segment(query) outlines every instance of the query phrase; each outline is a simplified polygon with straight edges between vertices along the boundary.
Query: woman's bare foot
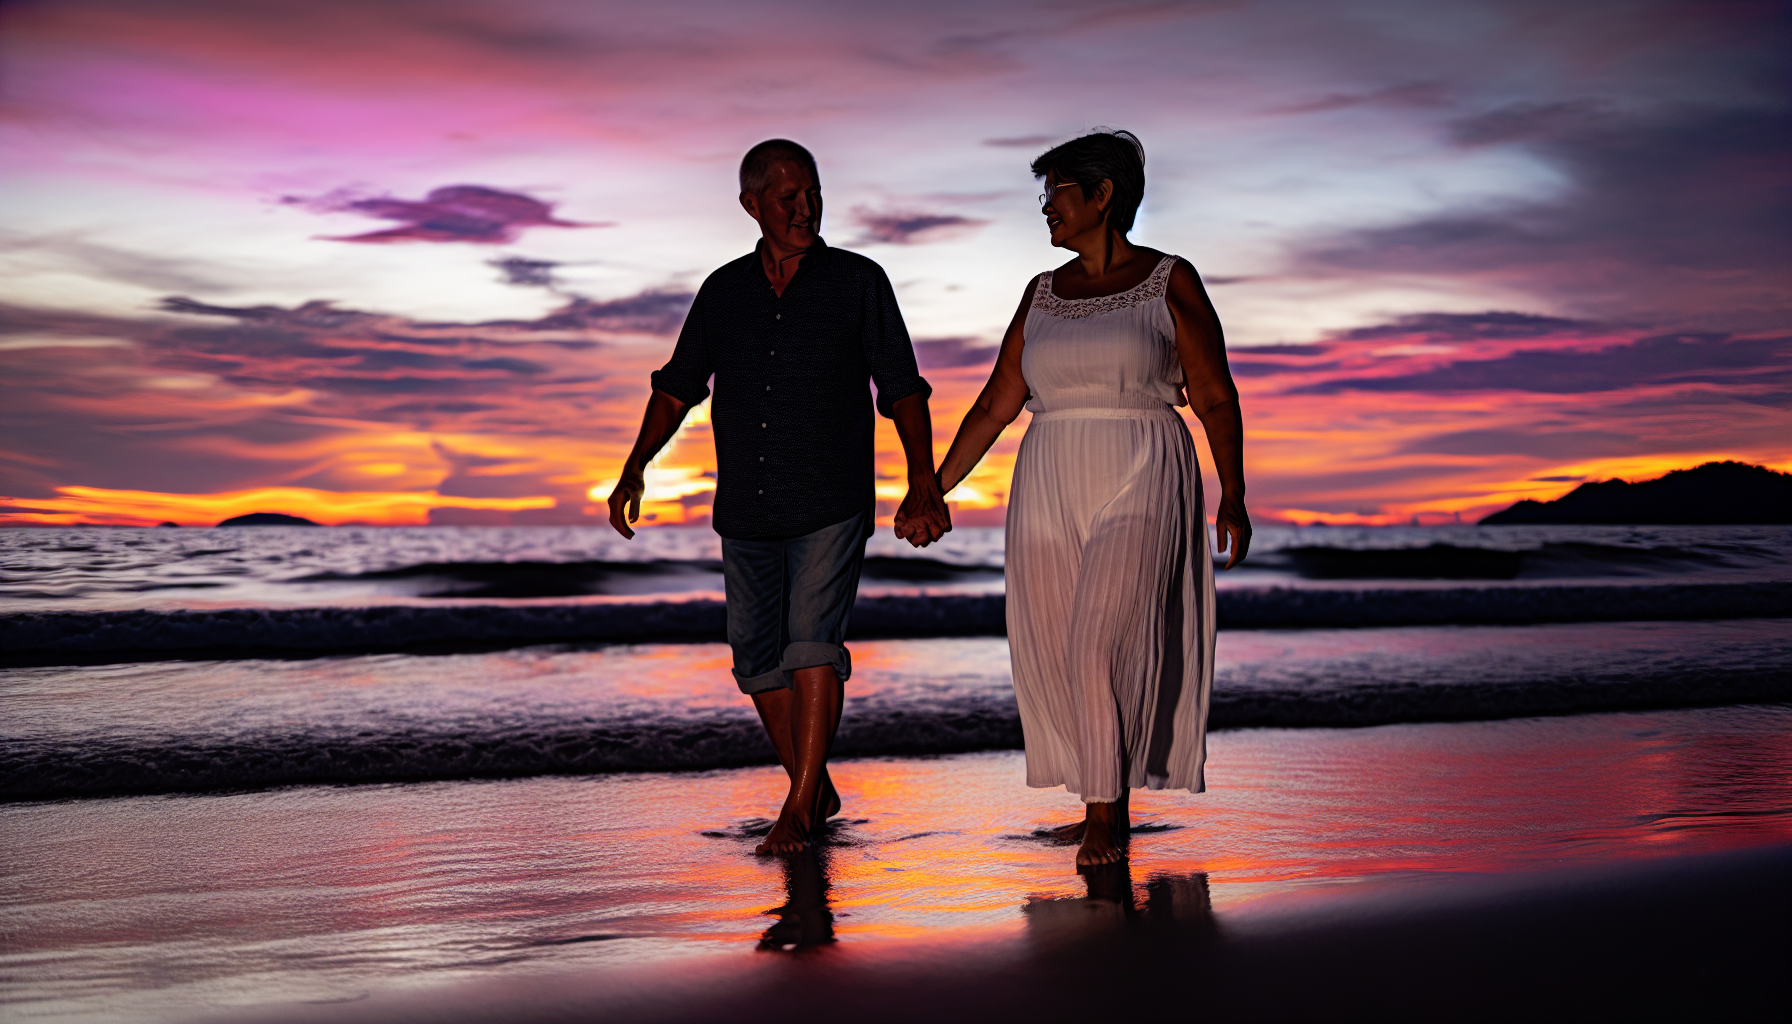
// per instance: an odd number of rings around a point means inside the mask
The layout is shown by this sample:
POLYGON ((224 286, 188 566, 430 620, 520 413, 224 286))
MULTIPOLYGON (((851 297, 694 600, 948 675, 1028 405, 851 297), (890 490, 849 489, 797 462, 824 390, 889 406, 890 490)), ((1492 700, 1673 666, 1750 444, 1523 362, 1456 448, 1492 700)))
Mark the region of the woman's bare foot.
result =
POLYGON ((824 771, 822 789, 820 799, 820 820, 825 821, 839 813, 842 806, 842 801, 829 775, 824 771))
POLYGON ((1125 858, 1130 829, 1129 815, 1126 800, 1107 803, 1088 803, 1087 808, 1084 835, 1075 860, 1078 866, 1090 866, 1116 863, 1125 858))

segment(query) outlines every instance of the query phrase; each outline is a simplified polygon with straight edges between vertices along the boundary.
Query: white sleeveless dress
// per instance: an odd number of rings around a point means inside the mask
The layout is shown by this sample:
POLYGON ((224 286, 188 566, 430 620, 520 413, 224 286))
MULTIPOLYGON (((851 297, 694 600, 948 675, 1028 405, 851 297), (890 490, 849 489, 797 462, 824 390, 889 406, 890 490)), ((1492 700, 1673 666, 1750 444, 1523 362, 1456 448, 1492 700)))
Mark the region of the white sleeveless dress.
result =
POLYGON ((1007 620, 1014 680, 1025 739, 1028 786, 1065 787, 1088 802, 1116 801, 1131 787, 1204 790, 1205 732, 1212 678, 1215 631, 1213 567, 1205 526, 1200 468, 1193 439, 1174 406, 1186 404, 1166 289, 1176 257, 1166 255, 1145 281, 1125 293, 1077 301, 1053 295, 1051 271, 1042 275, 1024 326, 1022 369, 1033 415, 1016 460, 1006 526, 1007 620))

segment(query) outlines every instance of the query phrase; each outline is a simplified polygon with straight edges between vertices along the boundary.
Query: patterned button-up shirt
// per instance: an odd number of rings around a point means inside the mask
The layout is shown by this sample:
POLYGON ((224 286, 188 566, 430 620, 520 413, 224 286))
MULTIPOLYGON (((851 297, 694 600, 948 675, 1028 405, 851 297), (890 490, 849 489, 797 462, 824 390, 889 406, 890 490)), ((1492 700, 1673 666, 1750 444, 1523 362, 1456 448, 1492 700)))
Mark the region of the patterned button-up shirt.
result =
POLYGON ((932 391, 918 372, 912 345, 886 274, 876 262, 854 252, 829 247, 818 238, 780 298, 767 280, 758 250, 718 268, 701 286, 668 363, 652 375, 653 387, 691 406, 708 398, 713 374, 715 396, 711 414, 719 470, 712 525, 722 537, 741 540, 789 539, 841 522, 874 507, 873 402, 868 382, 876 383, 876 410, 888 417, 896 400, 932 391))

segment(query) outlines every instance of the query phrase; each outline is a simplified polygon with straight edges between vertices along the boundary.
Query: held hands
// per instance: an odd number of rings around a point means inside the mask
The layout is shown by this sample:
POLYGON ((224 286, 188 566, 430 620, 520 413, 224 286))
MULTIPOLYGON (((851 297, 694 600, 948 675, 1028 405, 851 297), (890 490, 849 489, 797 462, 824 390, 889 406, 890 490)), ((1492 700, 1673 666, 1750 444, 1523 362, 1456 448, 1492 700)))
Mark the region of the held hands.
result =
POLYGON ((936 475, 928 474, 924 476, 911 476, 909 493, 896 513, 894 529, 896 536, 908 540, 914 547, 924 547, 940 538, 952 529, 949 512, 936 475))
POLYGON ((1252 529, 1243 500, 1222 494, 1216 516, 1216 529, 1221 553, 1231 552, 1224 568, 1230 570, 1244 560, 1248 553, 1252 529))
POLYGON ((608 500, 610 512, 609 523, 626 539, 632 539, 636 532, 627 525, 638 520, 645 491, 644 473, 637 467, 625 466, 620 480, 608 500))

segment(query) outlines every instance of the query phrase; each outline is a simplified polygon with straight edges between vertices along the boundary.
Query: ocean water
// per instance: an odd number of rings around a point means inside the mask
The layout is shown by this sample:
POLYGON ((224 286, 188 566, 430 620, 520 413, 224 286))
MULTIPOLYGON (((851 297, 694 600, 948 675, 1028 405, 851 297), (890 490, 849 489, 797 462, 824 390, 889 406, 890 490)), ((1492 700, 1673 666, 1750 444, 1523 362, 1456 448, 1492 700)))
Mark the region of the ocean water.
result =
MULTIPOLYGON (((104 529, 0 530, 0 1014, 23 1020, 176 1020, 270 1003, 333 1007, 461 980, 666 962, 702 950, 739 953, 965 933, 1007 941, 1092 912, 1064 848, 1035 833, 1074 814, 1074 796, 1027 788, 1003 622, 1002 532, 967 528, 920 552, 879 531, 854 616, 854 667, 833 768, 848 807, 820 852, 785 864, 750 856, 782 792, 760 724, 729 676, 716 539, 705 530, 647 530, 631 545, 599 529, 104 529)), ((1173 892, 1234 933, 1258 927, 1303 893, 1411 876, 1444 878, 1792 843, 1792 530, 1781 526, 1262 530, 1246 567, 1222 576, 1208 793, 1139 793, 1129 876, 1143 903, 1173 892)))
MULTIPOLYGON (((708 530, 646 529, 634 544, 592 528, 356 528, 88 529, 0 531, 0 800, 211 791, 308 783, 413 781, 626 771, 703 770, 764 763, 771 757, 750 706, 734 689, 723 644, 718 541, 708 530)), ((1436 529, 1263 529, 1245 568, 1223 575, 1213 728, 1356 726, 1792 701, 1792 529, 1781 527, 1468 527, 1436 529)), ((854 625, 855 670, 838 748, 842 756, 923 755, 1019 747, 1021 738, 1003 635, 1002 531, 966 528, 919 552, 882 531, 874 538, 854 625)))
MULTIPOLYGON (((195 529, 60 528, 0 530, 0 613, 34 610, 184 609, 510 602, 598 603, 721 596, 719 539, 706 528, 647 528, 628 542, 606 527, 529 527, 319 528, 258 527, 195 529)), ((1554 526, 1512 527, 1342 528, 1265 526, 1256 532, 1247 564, 1218 577, 1222 589, 1403 587, 1617 585, 1659 582, 1710 584, 1792 581, 1792 527, 1554 526)), ((1000 593, 1003 530, 957 528, 935 545, 916 550, 881 527, 868 544, 863 591, 866 595, 1000 593)))

